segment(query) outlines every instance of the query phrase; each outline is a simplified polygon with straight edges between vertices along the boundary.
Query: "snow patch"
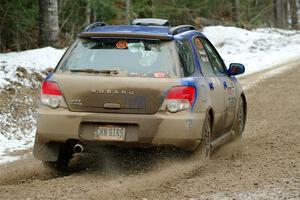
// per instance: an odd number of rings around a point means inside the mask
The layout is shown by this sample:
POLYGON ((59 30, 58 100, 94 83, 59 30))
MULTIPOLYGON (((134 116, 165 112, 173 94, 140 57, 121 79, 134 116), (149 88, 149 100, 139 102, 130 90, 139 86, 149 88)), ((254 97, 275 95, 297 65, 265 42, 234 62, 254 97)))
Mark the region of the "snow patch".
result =
POLYGON ((203 33, 216 47, 227 66, 231 63, 237 62, 245 65, 246 72, 243 76, 277 66, 296 59, 300 59, 300 31, 284 30, 269 28, 259 29, 250 31, 234 27, 213 26, 204 28, 203 33))

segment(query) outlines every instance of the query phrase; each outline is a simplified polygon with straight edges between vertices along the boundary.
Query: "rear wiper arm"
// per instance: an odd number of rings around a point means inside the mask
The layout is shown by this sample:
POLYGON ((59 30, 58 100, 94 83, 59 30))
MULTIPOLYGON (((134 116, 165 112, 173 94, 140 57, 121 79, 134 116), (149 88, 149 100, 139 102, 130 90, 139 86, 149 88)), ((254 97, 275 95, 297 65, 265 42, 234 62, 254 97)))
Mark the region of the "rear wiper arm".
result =
POLYGON ((87 69, 72 69, 69 71, 74 72, 80 72, 93 73, 97 73, 112 74, 117 74, 120 72, 117 70, 111 70, 107 69, 103 70, 87 69))
POLYGON ((109 70, 111 69, 106 69, 104 70, 99 70, 99 73, 114 74, 119 74, 119 71, 115 69, 109 70))

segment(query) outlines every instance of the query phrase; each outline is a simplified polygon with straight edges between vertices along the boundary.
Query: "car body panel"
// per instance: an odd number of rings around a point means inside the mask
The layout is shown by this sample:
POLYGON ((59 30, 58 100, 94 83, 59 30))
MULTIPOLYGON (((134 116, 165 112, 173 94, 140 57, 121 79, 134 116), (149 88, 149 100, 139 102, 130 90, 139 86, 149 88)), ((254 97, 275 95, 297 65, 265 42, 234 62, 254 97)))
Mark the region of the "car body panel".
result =
POLYGON ((114 113, 154 114, 158 111, 164 100, 166 92, 171 88, 169 87, 180 85, 180 78, 143 78, 121 77, 102 76, 91 74, 56 74, 50 79, 58 83, 64 95, 65 99, 70 111, 79 112, 91 112, 114 113), (120 106, 118 107, 108 106, 110 104, 114 104, 120 106))
POLYGON ((94 126, 101 124, 105 124, 114 125, 120 127, 126 127, 127 132, 125 141, 121 142, 116 141, 104 142, 102 141, 103 144, 108 145, 131 147, 146 147, 163 145, 164 146, 176 146, 185 149, 193 149, 199 144, 201 137, 201 132, 205 115, 205 113, 200 115, 198 113, 192 114, 188 111, 184 111, 183 113, 172 114, 168 113, 157 113, 152 115, 134 114, 126 115, 122 114, 100 113, 72 112, 66 109, 57 109, 54 111, 47 107, 42 106, 39 110, 37 131, 38 135, 34 151, 34 155, 38 158, 43 157, 43 152, 44 144, 51 143, 64 143, 68 140, 80 140, 83 144, 87 144, 98 141, 93 136, 93 132, 87 132, 86 129, 94 130, 93 127, 85 127, 83 125, 88 123, 94 126))

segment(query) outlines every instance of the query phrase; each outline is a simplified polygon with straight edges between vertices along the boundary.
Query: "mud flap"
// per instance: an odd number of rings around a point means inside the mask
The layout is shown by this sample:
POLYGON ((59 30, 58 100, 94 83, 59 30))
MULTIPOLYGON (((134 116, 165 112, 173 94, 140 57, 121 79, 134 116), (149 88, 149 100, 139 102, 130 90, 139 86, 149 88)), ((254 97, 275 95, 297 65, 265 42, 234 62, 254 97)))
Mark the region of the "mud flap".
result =
POLYGON ((58 160, 59 152, 59 144, 57 143, 43 143, 40 141, 39 140, 38 136, 36 136, 35 141, 33 152, 35 158, 39 160, 46 161, 56 161, 58 160))

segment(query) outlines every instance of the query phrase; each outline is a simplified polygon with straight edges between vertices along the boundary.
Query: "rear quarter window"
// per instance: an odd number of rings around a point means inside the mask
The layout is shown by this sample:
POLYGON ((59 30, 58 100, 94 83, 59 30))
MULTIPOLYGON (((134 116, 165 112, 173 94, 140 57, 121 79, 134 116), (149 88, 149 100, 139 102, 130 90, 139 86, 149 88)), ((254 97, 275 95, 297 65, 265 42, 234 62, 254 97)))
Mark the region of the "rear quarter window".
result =
POLYGON ((189 41, 187 40, 183 40, 181 41, 177 41, 177 47, 179 54, 180 59, 182 67, 182 69, 184 76, 190 76, 194 74, 195 70, 194 59, 192 49, 189 41))

